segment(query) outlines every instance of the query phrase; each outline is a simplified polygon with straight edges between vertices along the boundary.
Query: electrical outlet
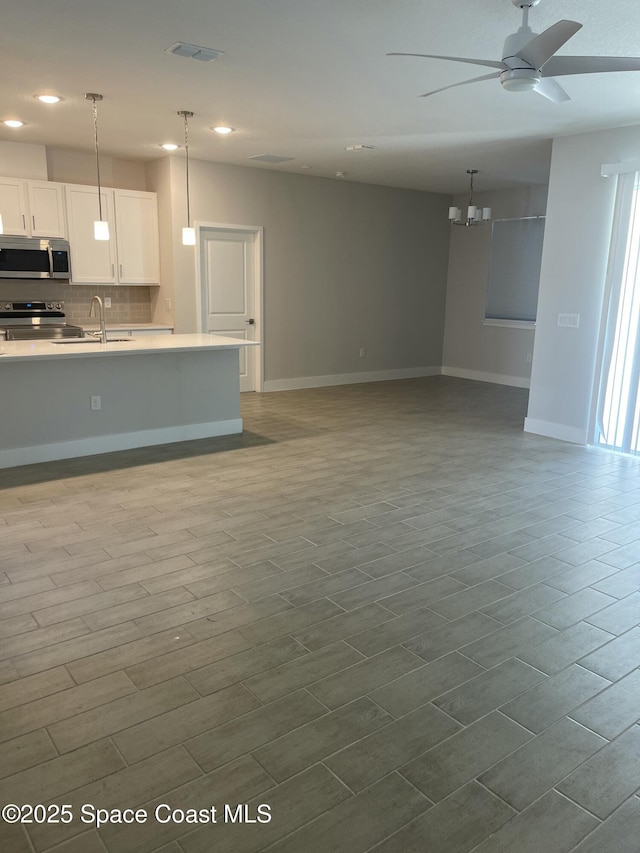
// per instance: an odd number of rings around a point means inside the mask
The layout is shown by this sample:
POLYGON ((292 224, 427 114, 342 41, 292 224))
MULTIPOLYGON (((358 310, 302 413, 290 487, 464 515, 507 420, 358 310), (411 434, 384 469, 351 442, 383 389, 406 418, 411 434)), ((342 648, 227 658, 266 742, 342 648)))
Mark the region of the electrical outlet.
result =
POLYGON ((101 396, 95 395, 96 396, 91 396, 90 401, 90 407, 91 411, 97 411, 101 410, 101 396))
POLYGON ((361 358, 365 358, 366 356, 366 350, 363 346, 361 349, 360 347, 359 356, 361 358))
POLYGON ((526 357, 526 361, 527 363, 531 363, 532 361, 532 353, 527 353, 526 357))
POLYGON ((112 304, 111 298, 109 297, 105 297, 104 300, 104 307, 107 308, 111 308, 112 304))
POLYGON ((172 302, 170 298, 165 298, 165 306, 166 310, 170 311, 172 308, 172 302))

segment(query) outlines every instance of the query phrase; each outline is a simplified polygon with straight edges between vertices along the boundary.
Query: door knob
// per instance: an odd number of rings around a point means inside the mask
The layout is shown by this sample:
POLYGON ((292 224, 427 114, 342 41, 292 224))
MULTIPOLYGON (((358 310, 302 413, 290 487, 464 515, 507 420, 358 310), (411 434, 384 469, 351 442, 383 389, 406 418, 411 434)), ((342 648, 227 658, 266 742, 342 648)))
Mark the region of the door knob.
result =
POLYGON ((245 323, 250 325, 254 325, 255 323, 255 319, 253 318, 251 318, 247 320, 246 319, 245 323))

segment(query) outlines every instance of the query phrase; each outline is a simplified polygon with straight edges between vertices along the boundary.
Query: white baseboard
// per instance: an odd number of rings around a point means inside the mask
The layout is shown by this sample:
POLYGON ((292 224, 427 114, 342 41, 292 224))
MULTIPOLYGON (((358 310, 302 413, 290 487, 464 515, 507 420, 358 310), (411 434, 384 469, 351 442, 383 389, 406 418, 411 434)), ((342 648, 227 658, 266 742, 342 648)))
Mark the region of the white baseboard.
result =
POLYGON ((32 464, 93 455, 137 448, 241 433, 243 425, 242 418, 237 418, 213 422, 184 425, 99 436, 75 440, 28 447, 6 449, 0 450, 0 469, 32 464))
POLYGON ((442 371, 440 367, 423 367, 421 368, 406 368, 355 373, 293 378, 289 379, 269 380, 265 381, 263 389, 266 392, 294 390, 319 387, 354 384, 441 375, 442 371))
POLYGON ((526 388, 530 388, 530 380, 527 378, 467 369, 455 367, 442 366, 442 374, 449 376, 496 384, 506 385, 514 387, 526 388))
POLYGON ((525 418, 524 427, 525 432, 531 433, 564 441, 577 444, 584 445, 588 445, 588 435, 586 429, 571 427, 561 424, 530 418, 525 418))

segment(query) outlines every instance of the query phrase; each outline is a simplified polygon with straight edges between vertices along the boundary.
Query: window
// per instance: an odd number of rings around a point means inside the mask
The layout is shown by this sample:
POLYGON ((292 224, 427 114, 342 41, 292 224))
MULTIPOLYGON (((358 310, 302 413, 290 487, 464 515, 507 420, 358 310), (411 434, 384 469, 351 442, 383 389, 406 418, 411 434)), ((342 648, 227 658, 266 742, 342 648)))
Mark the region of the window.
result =
POLYGON ((639 394, 640 372, 640 172, 619 175, 607 281, 609 292, 600 386, 596 415, 595 443, 618 451, 635 454, 640 453, 640 399, 639 394))
POLYGON ((519 324, 529 326, 535 323, 537 307, 545 218, 541 216, 511 219, 495 220, 492 224, 491 249, 485 315, 485 321, 514 321, 519 324))

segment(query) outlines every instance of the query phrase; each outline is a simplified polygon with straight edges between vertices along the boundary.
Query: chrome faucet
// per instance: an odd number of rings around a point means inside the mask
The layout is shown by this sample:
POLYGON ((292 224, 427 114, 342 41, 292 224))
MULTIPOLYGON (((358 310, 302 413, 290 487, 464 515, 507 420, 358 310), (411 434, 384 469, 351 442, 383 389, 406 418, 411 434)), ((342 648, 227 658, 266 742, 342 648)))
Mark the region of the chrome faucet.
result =
POLYGON ((95 295, 92 298, 89 314, 90 318, 94 313, 94 304, 98 304, 98 314, 100 326, 100 331, 99 336, 102 343, 107 344, 107 334, 105 322, 103 301, 99 296, 95 295))

